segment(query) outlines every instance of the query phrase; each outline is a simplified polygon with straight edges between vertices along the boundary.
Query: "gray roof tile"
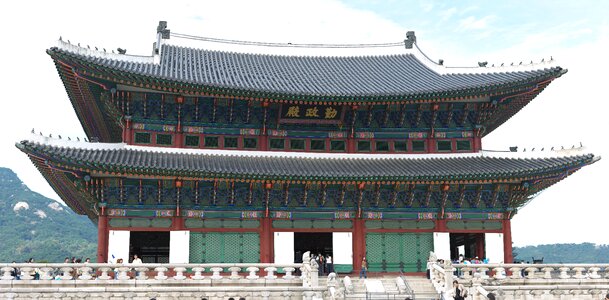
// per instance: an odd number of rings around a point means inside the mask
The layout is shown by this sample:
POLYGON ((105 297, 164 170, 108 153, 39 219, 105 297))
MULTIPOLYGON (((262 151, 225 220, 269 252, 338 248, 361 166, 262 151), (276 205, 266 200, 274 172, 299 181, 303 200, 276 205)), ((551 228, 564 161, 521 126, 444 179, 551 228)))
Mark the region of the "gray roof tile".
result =
POLYGON ((384 96, 408 96, 449 91, 453 92, 476 88, 525 82, 560 73, 562 69, 557 67, 528 71, 469 74, 452 73, 448 74, 439 74, 422 63, 412 54, 389 55, 381 56, 335 57, 283 56, 224 52, 187 48, 170 45, 163 45, 159 64, 115 60, 103 57, 97 57, 74 53, 58 48, 51 48, 50 51, 61 52, 97 65, 130 73, 178 82, 211 87, 217 87, 248 91, 308 96, 349 97, 384 96))
POLYGON ((573 169, 592 163, 598 159, 592 154, 565 157, 525 159, 473 156, 469 157, 425 158, 384 158, 380 159, 362 158, 310 158, 283 156, 235 156, 203 154, 157 152, 122 148, 116 149, 93 149, 67 148, 28 141, 24 141, 17 145, 22 151, 37 153, 62 164, 87 167, 93 170, 108 170, 109 168, 147 170, 147 174, 162 171, 177 175, 198 174, 209 174, 220 177, 250 178, 255 175, 270 179, 300 178, 360 180, 384 180, 397 177, 401 180, 414 180, 425 179, 434 180, 449 179, 453 176, 460 179, 477 179, 486 178, 490 175, 500 178, 506 178, 516 176, 529 176, 573 169))

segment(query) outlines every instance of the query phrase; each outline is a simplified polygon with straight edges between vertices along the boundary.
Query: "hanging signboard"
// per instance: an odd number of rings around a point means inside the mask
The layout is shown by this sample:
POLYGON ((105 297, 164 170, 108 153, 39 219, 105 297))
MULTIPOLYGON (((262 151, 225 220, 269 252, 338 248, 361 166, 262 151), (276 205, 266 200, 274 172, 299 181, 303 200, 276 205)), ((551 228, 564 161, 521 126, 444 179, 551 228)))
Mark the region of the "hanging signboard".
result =
POLYGON ((279 123, 298 124, 316 123, 319 124, 339 124, 342 122, 344 115, 344 107, 340 105, 324 105, 302 104, 282 104, 280 108, 280 112, 279 123))

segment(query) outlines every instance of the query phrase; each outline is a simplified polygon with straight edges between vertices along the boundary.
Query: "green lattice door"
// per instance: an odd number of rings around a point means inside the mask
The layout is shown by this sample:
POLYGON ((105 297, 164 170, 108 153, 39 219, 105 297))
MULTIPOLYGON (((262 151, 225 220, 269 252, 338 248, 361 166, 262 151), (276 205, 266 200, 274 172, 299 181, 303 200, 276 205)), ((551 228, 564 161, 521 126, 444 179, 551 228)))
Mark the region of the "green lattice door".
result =
POLYGON ((424 272, 426 268, 426 263, 429 252, 433 250, 433 237, 432 233, 368 233, 366 236, 366 244, 367 258, 369 265, 369 270, 373 272, 396 272, 400 271, 409 272, 424 272))
POLYGON ((259 235, 256 233, 211 233, 191 232, 190 239, 190 255, 189 259, 190 263, 255 263, 259 262, 259 235))

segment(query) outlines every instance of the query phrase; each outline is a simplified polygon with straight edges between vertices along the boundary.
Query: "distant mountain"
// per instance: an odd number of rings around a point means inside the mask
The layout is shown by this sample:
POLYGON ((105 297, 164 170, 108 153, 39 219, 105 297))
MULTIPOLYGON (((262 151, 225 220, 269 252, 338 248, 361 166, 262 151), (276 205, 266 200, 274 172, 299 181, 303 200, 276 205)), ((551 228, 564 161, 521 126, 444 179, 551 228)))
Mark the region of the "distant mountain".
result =
POLYGON ((596 245, 592 243, 582 243, 580 244, 551 244, 535 246, 516 247, 513 252, 516 260, 520 260, 526 262, 532 262, 533 258, 538 259, 543 258, 543 263, 609 263, 609 245, 596 245))
POLYGON ((90 258, 95 262, 97 242, 97 230, 95 225, 85 216, 78 215, 64 205, 30 190, 17 176, 13 171, 7 168, 0 168, 0 262, 23 261, 33 257, 35 261, 62 262, 65 257, 90 258))

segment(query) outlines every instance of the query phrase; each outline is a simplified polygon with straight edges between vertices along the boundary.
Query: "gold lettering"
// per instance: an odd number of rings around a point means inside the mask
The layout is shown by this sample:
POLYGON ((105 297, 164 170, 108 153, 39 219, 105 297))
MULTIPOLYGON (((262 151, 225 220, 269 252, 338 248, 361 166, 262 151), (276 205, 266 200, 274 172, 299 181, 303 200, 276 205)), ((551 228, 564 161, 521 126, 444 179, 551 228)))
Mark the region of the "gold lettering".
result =
POLYGON ((312 107, 314 108, 308 108, 306 111, 306 117, 319 117, 318 112, 318 108, 316 107, 312 107))
POLYGON ((325 110, 325 119, 334 119, 336 116, 338 111, 335 109, 331 107, 327 107, 325 110))
POLYGON ((300 117, 299 112, 300 114, 299 107, 297 106, 290 106, 286 114, 287 117, 300 117))

